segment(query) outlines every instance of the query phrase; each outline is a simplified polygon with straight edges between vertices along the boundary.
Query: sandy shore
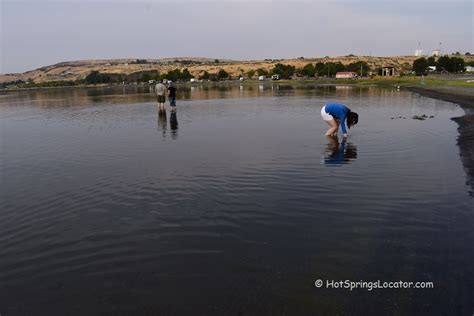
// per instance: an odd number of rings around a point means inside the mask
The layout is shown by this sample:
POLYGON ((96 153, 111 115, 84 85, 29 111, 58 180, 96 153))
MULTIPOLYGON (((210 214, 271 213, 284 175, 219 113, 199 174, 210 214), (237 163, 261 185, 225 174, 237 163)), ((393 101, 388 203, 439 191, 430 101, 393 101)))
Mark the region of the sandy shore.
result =
POLYGON ((460 150, 460 154, 463 165, 467 175, 467 183, 471 188, 470 195, 474 197, 474 89, 470 88, 456 87, 428 87, 424 88, 416 87, 409 88, 409 90, 424 96, 442 100, 458 104, 464 109, 466 115, 452 119, 459 124, 459 136, 457 140, 460 150))

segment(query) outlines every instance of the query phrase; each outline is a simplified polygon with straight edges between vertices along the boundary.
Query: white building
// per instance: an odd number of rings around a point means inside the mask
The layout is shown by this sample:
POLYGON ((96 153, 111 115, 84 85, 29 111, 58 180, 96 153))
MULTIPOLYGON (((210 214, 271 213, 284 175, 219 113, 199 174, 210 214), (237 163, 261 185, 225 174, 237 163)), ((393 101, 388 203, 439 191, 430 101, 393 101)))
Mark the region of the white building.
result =
POLYGON ((421 49, 417 49, 415 52, 415 56, 418 57, 424 56, 423 55, 423 50, 421 49))
POLYGON ((259 76, 258 80, 261 81, 267 80, 266 79, 266 77, 264 76, 259 76))
POLYGON ((434 50, 433 50, 431 54, 431 56, 438 57, 440 56, 440 50, 438 49, 434 50))
POLYGON ((474 67, 472 66, 466 66, 465 69, 466 72, 470 72, 470 73, 474 72, 474 67))
POLYGON ((337 72, 336 75, 336 79, 353 79, 357 78, 357 74, 353 72, 337 72))

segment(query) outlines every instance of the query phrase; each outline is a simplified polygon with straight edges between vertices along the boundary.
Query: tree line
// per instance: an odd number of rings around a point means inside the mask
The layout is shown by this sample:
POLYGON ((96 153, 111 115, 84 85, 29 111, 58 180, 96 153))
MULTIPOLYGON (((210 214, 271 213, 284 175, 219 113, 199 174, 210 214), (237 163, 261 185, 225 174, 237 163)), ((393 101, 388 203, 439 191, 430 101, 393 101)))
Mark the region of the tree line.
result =
POLYGON ((466 63, 463 58, 457 57, 450 57, 446 55, 440 57, 437 59, 433 56, 428 58, 422 57, 415 60, 412 68, 416 75, 426 75, 428 72, 430 66, 436 67, 436 72, 460 73, 464 72, 467 65, 474 66, 474 62, 466 63))
POLYGON ((263 68, 259 68, 256 70, 249 70, 247 73, 248 78, 252 78, 256 74, 259 76, 264 76, 279 75, 280 78, 285 79, 289 79, 294 76, 311 78, 316 76, 323 77, 334 77, 336 73, 345 71, 358 73, 358 75, 367 76, 369 69, 369 65, 364 61, 359 61, 345 65, 340 62, 325 62, 327 63, 320 62, 313 64, 314 63, 309 63, 300 68, 296 68, 295 66, 278 63, 271 69, 267 70, 263 68))

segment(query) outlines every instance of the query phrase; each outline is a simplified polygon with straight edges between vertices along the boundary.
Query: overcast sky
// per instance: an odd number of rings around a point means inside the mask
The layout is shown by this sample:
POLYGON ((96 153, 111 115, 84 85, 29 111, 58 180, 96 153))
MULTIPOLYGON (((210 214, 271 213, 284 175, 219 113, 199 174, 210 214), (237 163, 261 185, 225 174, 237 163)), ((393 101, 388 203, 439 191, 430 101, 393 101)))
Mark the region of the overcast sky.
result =
POLYGON ((188 0, 161 1, 157 0, 127 1, 58 0, 54 1, 32 0, 1 0, 1 52, 0 73, 20 72, 63 61, 88 59, 123 58, 202 57, 240 59, 252 59, 335 56, 348 54, 382 56, 413 55, 419 44, 426 53, 438 48, 440 41, 443 52, 473 52, 473 0, 370 0, 282 1, 260 0, 247 1, 229 0, 212 1, 188 0))

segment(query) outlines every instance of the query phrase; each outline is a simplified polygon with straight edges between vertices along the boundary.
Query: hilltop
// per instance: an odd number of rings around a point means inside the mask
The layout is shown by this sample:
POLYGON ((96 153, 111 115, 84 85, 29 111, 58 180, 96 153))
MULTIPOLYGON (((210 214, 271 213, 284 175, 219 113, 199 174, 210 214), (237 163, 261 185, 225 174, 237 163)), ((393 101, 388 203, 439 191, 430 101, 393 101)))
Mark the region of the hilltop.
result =
MULTIPOLYGON (((0 74, 0 83, 11 82, 19 80, 25 81, 32 80, 36 83, 64 80, 71 81, 83 79, 93 71, 131 78, 147 73, 165 73, 175 69, 187 69, 193 76, 198 77, 206 71, 210 73, 217 73, 221 68, 234 77, 244 75, 250 70, 255 70, 262 68, 268 71, 278 63, 286 64, 300 68, 309 63, 325 62, 340 62, 345 65, 360 61, 367 62, 371 70, 375 71, 380 67, 389 65, 394 66, 398 72, 409 71, 413 63, 418 57, 410 56, 377 57, 367 56, 356 56, 351 55, 347 56, 314 58, 278 59, 254 60, 245 61, 231 60, 220 60, 209 58, 184 57, 159 59, 114 59, 86 60, 62 62, 22 73, 0 74)), ((466 62, 474 61, 474 55, 462 56, 466 62)))

